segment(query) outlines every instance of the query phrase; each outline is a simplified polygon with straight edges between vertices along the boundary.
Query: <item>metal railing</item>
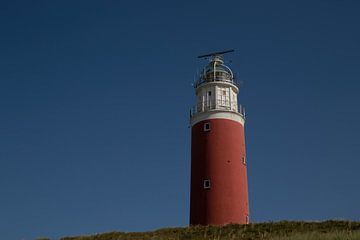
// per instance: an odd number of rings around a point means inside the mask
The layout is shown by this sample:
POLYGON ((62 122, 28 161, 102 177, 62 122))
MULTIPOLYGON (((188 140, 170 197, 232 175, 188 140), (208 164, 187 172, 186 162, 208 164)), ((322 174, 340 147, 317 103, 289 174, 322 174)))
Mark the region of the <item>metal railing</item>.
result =
POLYGON ((190 112, 190 116, 192 116, 196 114, 213 110, 221 110, 232 111, 241 114, 245 119, 245 108, 240 104, 239 103, 236 109, 236 105, 232 104, 231 105, 229 101, 221 100, 219 100, 215 102, 201 102, 191 108, 190 112))
POLYGON ((196 88, 201 85, 205 83, 214 82, 225 82, 233 84, 238 87, 240 86, 240 83, 238 82, 226 75, 217 75, 209 74, 205 76, 203 75, 202 74, 194 84, 194 88, 196 88))

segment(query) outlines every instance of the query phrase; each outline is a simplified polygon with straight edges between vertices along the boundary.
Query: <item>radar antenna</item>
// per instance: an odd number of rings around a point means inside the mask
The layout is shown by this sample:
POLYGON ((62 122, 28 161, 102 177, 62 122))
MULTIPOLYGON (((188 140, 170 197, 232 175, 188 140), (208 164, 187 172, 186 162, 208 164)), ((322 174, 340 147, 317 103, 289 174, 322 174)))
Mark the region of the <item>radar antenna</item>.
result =
POLYGON ((226 53, 234 52, 235 50, 233 49, 228 50, 219 52, 215 52, 203 55, 198 56, 198 58, 212 57, 222 55, 226 53))

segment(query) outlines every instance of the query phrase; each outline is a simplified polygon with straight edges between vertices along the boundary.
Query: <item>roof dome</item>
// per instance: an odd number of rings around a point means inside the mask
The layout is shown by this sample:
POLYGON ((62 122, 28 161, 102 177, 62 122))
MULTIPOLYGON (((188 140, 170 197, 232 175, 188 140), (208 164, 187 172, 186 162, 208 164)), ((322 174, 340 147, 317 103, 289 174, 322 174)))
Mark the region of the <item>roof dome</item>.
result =
POLYGON ((230 68, 224 64, 224 63, 220 56, 214 56, 210 61, 208 65, 204 67, 203 71, 200 75, 195 87, 197 87, 203 83, 219 81, 224 82, 228 82, 233 83, 234 77, 232 72, 230 68))

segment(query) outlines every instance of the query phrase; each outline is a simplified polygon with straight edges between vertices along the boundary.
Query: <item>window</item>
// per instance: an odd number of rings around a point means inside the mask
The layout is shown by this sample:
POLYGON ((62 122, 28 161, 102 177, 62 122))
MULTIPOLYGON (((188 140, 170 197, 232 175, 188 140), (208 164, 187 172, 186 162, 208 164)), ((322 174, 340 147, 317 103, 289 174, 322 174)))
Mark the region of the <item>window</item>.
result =
POLYGON ((217 100, 218 105, 222 108, 229 109, 230 107, 230 100, 229 89, 220 87, 219 86, 217 100))
POLYGON ((207 179, 205 181, 204 179, 203 185, 204 189, 210 189, 211 183, 210 185, 210 181, 211 180, 207 179))
POLYGON ((204 128, 203 126, 204 130, 205 131, 210 131, 210 123, 204 123, 204 128))
POLYGON ((211 96, 211 91, 208 91, 208 96, 211 96))
POLYGON ((246 224, 249 224, 249 217, 250 216, 246 215, 246 224))
POLYGON ((246 164, 246 157, 244 156, 243 155, 242 160, 243 164, 247 165, 246 164))

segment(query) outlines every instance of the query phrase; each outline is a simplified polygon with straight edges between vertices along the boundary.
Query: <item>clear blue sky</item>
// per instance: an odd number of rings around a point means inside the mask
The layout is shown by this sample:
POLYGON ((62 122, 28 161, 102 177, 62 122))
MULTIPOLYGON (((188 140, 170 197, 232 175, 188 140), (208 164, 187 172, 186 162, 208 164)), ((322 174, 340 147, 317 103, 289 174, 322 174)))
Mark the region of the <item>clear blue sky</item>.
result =
POLYGON ((233 1, 0 1, 0 239, 32 239, 39 236, 56 237, 110 231, 141 231, 173 226, 187 226, 189 213, 190 131, 188 127, 189 109, 194 102, 194 92, 191 86, 195 72, 206 62, 196 59, 197 55, 213 51, 235 48, 236 52, 228 56, 232 68, 244 83, 238 100, 247 108, 246 138, 247 144, 250 208, 252 221, 348 219, 360 220, 359 161, 360 107, 360 18, 358 1, 233 1))

